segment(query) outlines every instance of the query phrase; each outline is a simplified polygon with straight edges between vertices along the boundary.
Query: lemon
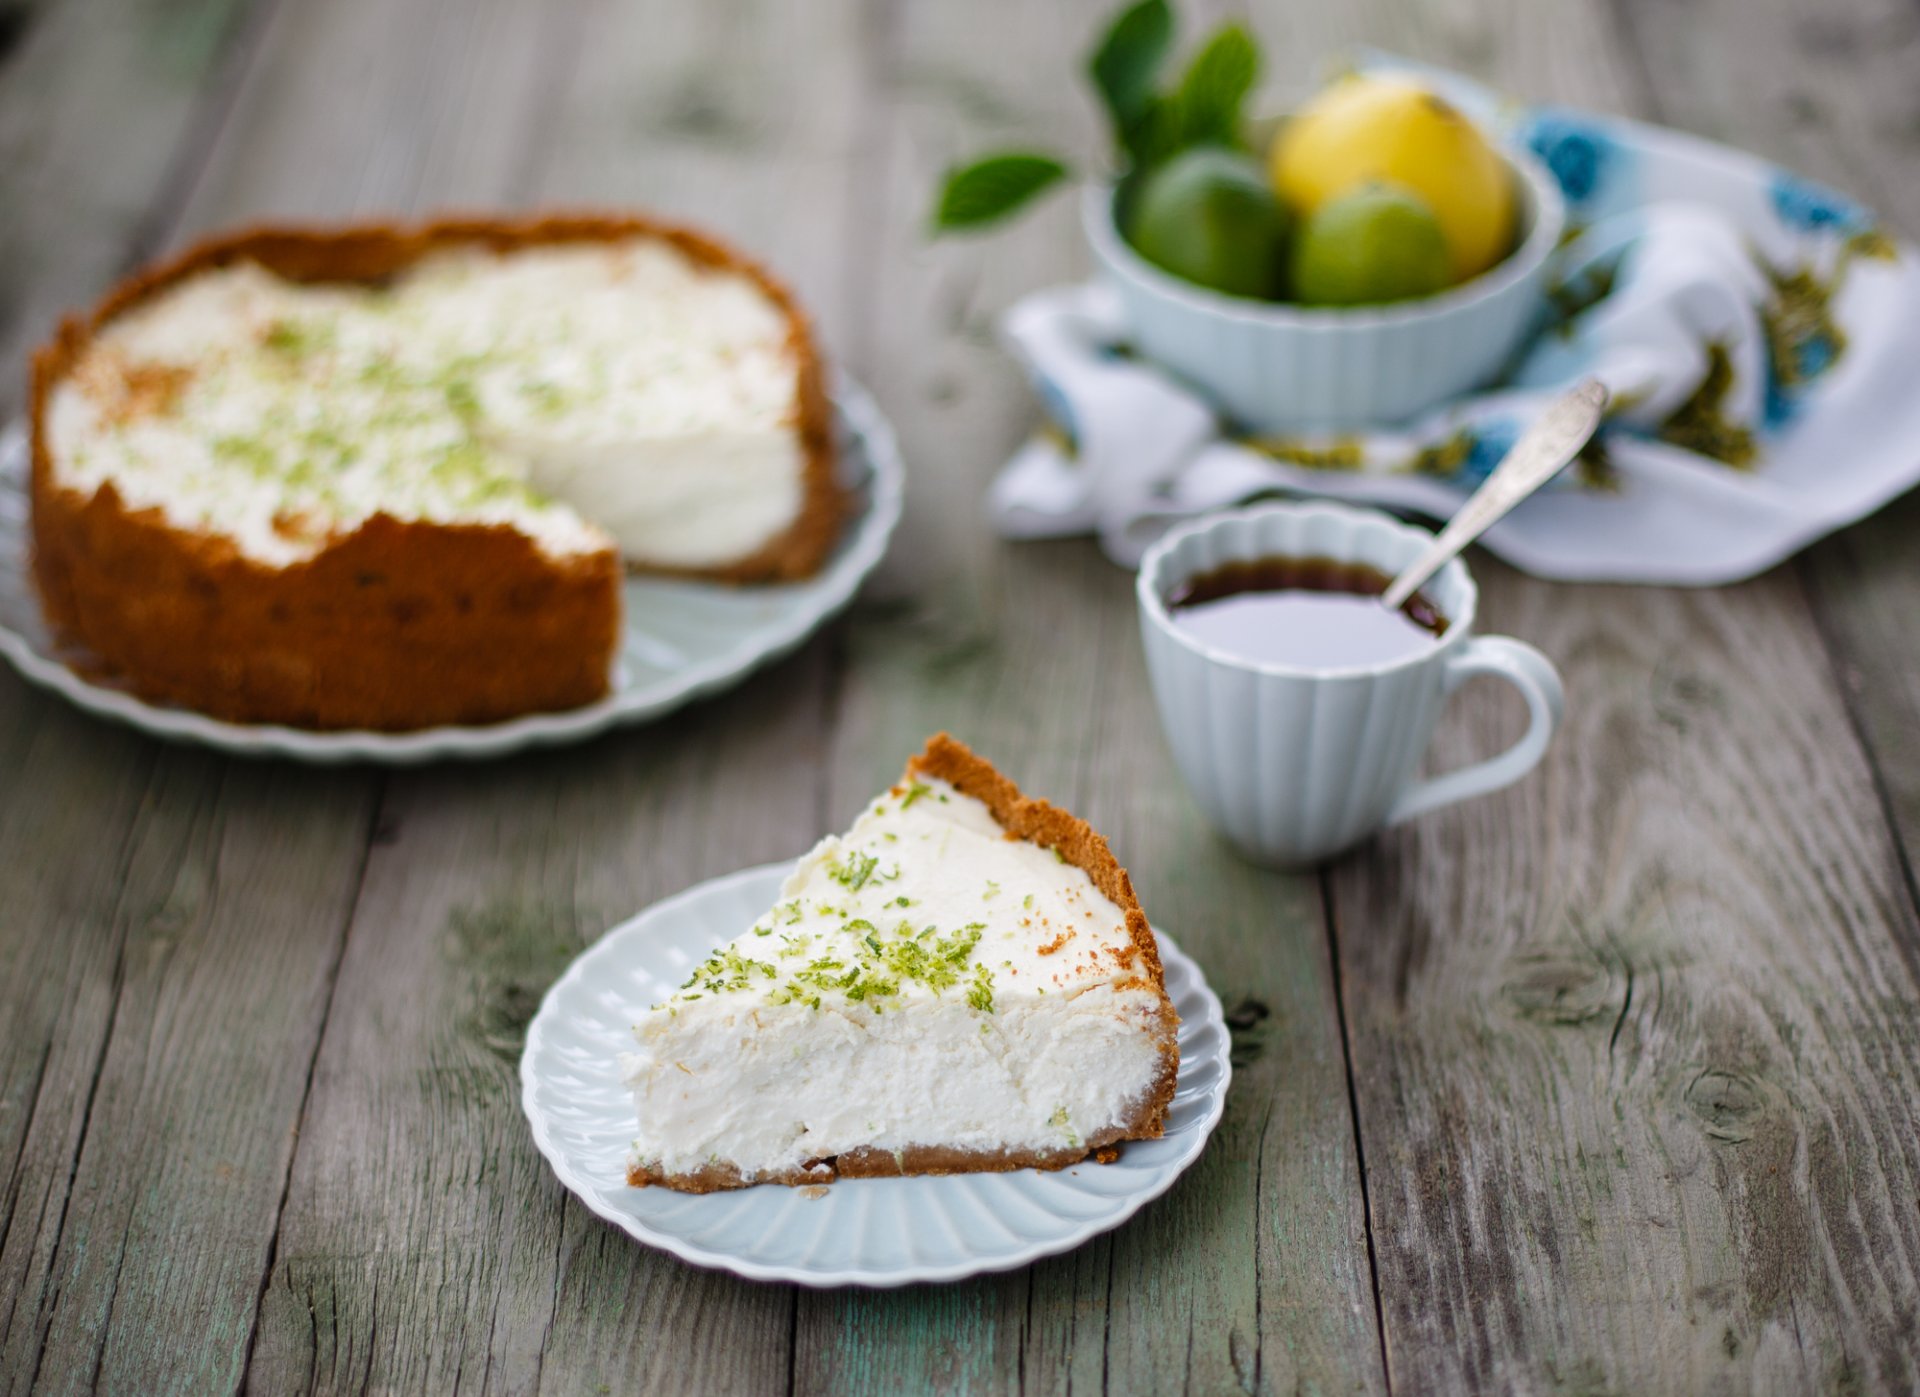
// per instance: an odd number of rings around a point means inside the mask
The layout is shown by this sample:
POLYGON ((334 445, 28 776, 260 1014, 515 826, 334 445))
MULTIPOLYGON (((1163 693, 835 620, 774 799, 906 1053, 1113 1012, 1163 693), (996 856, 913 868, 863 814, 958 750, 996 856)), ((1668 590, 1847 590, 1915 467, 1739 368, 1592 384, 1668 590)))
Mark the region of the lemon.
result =
POLYGON ((1292 291, 1297 300, 1309 305, 1352 305, 1388 302, 1431 294, 1449 284, 1449 251, 1437 217, 1424 202, 1404 189, 1372 183, 1331 199, 1305 220, 1294 243, 1291 264, 1292 291))
POLYGON ((1143 257, 1182 279, 1232 295, 1267 299, 1278 291, 1289 218, 1272 192, 1257 160, 1216 148, 1193 148, 1147 174, 1131 200, 1127 226, 1128 239, 1143 257))
POLYGON ((1280 128, 1269 151, 1269 172, 1275 192, 1302 217, 1311 216, 1327 202, 1363 184, 1379 181, 1399 185, 1419 196, 1432 210, 1447 243, 1452 280, 1461 281, 1485 271, 1510 252, 1515 229, 1515 199, 1511 171, 1471 120, 1431 90, 1405 79, 1352 74, 1322 91, 1280 128))

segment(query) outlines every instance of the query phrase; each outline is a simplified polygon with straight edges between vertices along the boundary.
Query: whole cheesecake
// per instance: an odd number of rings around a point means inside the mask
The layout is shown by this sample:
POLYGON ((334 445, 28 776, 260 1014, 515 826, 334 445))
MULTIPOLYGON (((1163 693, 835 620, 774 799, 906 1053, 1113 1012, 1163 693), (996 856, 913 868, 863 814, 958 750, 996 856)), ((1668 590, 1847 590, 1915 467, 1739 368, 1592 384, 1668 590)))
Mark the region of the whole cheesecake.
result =
POLYGON ((487 721, 587 704, 607 694, 619 633, 624 570, 756 584, 803 578, 823 566, 842 519, 822 370, 808 324, 788 292, 761 268, 703 234, 638 217, 579 216, 244 232, 204 243, 118 287, 89 318, 69 320, 35 358, 31 401, 34 573, 46 618, 59 639, 137 694, 235 721, 392 730, 487 721))

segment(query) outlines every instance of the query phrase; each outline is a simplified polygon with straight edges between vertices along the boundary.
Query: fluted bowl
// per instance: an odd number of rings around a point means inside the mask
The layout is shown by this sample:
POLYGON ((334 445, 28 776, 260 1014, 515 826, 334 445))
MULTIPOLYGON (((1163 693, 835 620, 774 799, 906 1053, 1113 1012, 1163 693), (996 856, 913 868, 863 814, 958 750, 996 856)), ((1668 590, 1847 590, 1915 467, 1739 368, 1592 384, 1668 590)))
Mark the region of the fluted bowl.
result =
POLYGON ((1477 277, 1428 297, 1373 306, 1313 307, 1227 295, 1178 278, 1141 257, 1118 231, 1112 185, 1089 186, 1082 207, 1084 232, 1104 277, 1118 292, 1136 349, 1205 393, 1238 428, 1265 435, 1351 430, 1403 421, 1495 379, 1544 314, 1549 263, 1565 229, 1565 204, 1556 180, 1529 152, 1504 150, 1520 195, 1521 239, 1509 256, 1477 277))

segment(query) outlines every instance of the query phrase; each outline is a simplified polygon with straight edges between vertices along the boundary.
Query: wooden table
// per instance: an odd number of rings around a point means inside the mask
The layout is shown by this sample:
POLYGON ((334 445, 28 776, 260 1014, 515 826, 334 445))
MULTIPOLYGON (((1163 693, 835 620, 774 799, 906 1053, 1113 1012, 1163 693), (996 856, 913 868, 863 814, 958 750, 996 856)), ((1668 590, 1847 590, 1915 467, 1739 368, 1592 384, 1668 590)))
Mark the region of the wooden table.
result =
MULTIPOLYGON (((1036 416, 992 329, 1013 296, 1086 267, 1065 201, 994 242, 925 244, 929 189, 950 159, 1021 139, 1098 150, 1092 106, 1070 75, 1106 1, 667 0, 7 0, 0 13, 0 410, 17 411, 24 349, 131 262, 237 219, 574 201, 632 203, 702 219, 768 254, 813 305, 839 363, 871 387, 898 424, 912 470, 909 516, 889 563, 848 619, 734 692, 653 727, 493 765, 327 771, 215 757, 92 720, 0 673, 0 1388, 744 1391, 1914 1390, 1920 1379, 1920 945, 1913 865, 1920 842, 1920 501, 1907 501, 1753 583, 1709 592, 1546 585, 1480 559, 1486 624, 1541 645, 1566 672, 1570 722, 1541 772, 1510 792, 1428 817, 1315 876, 1273 876, 1238 863, 1206 832, 1171 769, 1144 684, 1128 580, 1086 543, 1006 545, 980 523, 983 483, 1036 416), (795 852, 850 816, 928 732, 946 725, 1109 833, 1153 913, 1195 952, 1232 1009, 1239 1067, 1223 1126, 1193 1173, 1124 1229, 1024 1272, 902 1293, 811 1293, 692 1270, 603 1226, 557 1187, 520 1118, 515 1070, 524 1023, 557 970, 612 922, 699 879, 795 852)), ((1329 46, 1369 41, 1457 66, 1519 93, 1635 113, 1752 147, 1843 186, 1920 232, 1920 16, 1906 0, 1273 0, 1254 15, 1277 79, 1301 82, 1329 46)), ((1488 687, 1450 710, 1435 755, 1448 764, 1494 749, 1519 729, 1518 703, 1488 687)))

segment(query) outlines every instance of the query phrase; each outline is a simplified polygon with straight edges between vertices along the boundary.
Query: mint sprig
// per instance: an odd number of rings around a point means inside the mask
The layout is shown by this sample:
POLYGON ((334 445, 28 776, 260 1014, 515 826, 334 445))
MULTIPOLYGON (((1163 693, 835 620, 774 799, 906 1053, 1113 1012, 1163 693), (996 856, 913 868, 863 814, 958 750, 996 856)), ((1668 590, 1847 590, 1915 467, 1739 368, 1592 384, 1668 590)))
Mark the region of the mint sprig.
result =
POLYGON ((1175 19, 1166 0, 1142 0, 1116 16, 1088 61, 1088 73, 1107 110, 1116 147, 1137 163, 1146 162, 1153 131, 1161 122, 1157 83, 1175 36, 1175 19))
POLYGON ((1208 144, 1234 148, 1241 146, 1241 110, 1259 74, 1259 52, 1253 39, 1241 25, 1230 23, 1217 30, 1193 58, 1178 88, 1173 104, 1180 122, 1179 147, 1208 144))

